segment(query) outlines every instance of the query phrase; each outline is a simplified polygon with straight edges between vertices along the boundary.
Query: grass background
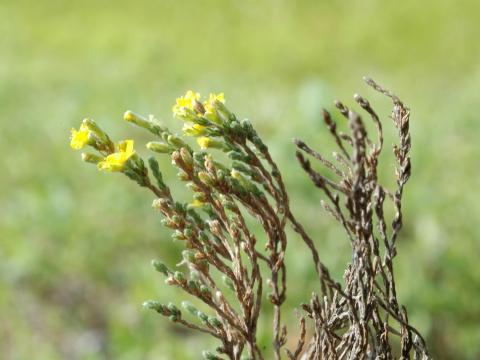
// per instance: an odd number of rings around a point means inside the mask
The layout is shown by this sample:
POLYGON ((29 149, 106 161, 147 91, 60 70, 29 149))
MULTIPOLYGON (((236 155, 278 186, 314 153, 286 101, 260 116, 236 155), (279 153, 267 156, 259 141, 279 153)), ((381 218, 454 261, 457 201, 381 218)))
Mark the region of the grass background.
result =
MULTIPOLYGON (((68 147, 69 129, 86 116, 93 116, 115 138, 134 137, 140 143, 149 139, 146 134, 120 121, 125 109, 154 114, 177 130, 181 125, 171 118, 172 100, 190 87, 201 92, 225 91, 229 105, 239 116, 250 118, 273 152, 283 172, 296 213, 316 239, 325 260, 340 278, 349 248, 344 235, 319 206, 320 196, 294 162, 293 137, 300 137, 328 153, 331 149, 318 114, 321 106, 329 108, 336 97, 352 105, 351 95, 357 91, 374 101, 388 125, 389 103, 362 85, 361 76, 367 74, 392 89, 412 108, 413 176, 405 191, 405 228, 399 240, 399 256, 396 261, 400 300, 407 305, 412 323, 424 332, 436 359, 478 359, 480 355, 480 282, 479 171, 480 38, 479 1, 408 0, 397 2, 375 0, 353 1, 262 0, 226 1, 161 0, 114 1, 5 0, 0 3, 0 148, 1 156, 0 199, 0 348, 4 359, 199 359, 199 350, 215 346, 208 338, 178 329, 154 314, 143 311, 140 304, 148 298, 180 302, 184 295, 163 285, 163 279, 149 267, 150 258, 159 257, 174 265, 178 260, 178 247, 160 225, 159 216, 150 209, 151 196, 121 176, 106 175, 85 164, 68 147)), ((307 298, 306 288, 315 286, 307 252, 293 240, 288 256, 290 297, 287 305, 292 308, 307 298)), ((386 157, 382 170, 388 183, 393 169, 386 157)), ((269 347, 266 324, 260 328, 264 345, 269 347)), ((387 125, 387 145, 393 141, 393 131, 387 125)), ((169 162, 163 158, 162 167, 169 168, 169 162)))

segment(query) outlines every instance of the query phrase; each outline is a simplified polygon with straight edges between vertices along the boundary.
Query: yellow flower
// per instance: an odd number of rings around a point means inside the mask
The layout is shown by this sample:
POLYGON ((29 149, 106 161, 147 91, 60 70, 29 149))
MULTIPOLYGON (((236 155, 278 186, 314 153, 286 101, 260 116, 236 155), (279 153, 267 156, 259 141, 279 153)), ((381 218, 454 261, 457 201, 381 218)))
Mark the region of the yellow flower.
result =
POLYGON ((211 93, 209 95, 209 99, 203 103, 204 107, 207 113, 212 113, 215 102, 218 101, 222 103, 225 103, 224 93, 215 94, 211 93))
POLYGON ((98 163, 99 170, 104 170, 114 172, 123 171, 125 164, 128 160, 135 152, 133 148, 134 143, 133 140, 125 140, 119 144, 118 149, 119 151, 111 154, 107 156, 104 160, 98 163))
POLYGON ((189 205, 189 207, 195 208, 199 208, 204 206, 205 204, 205 203, 197 199, 194 199, 189 205))
POLYGON ((223 149, 226 147, 225 146, 222 142, 212 139, 208 137, 199 137, 198 139, 197 137, 197 142, 201 149, 213 148, 216 149, 223 149))
POLYGON ((220 101, 221 103, 225 103, 225 100, 224 93, 215 94, 211 93, 209 95, 209 100, 207 100, 211 103, 214 103, 216 101, 220 101))
POLYGON ((88 127, 85 123, 82 123, 79 130, 78 131, 72 127, 71 132, 71 140, 70 145, 73 149, 77 150, 81 149, 88 143, 90 131, 88 127))
POLYGON ((192 136, 199 136, 204 134, 205 132, 206 127, 202 125, 197 124, 185 123, 182 129, 182 130, 185 135, 192 136))
POLYGON ((195 101, 199 101, 200 99, 200 94, 191 90, 189 90, 185 95, 180 97, 176 99, 176 103, 173 107, 172 110, 175 116, 180 115, 185 115, 187 109, 193 110, 194 108, 195 101))
POLYGON ((201 149, 205 149, 209 148, 213 140, 207 137, 201 137, 197 139, 197 142, 201 149))
POLYGON ((219 122, 216 115, 214 106, 217 101, 225 104, 225 100, 224 93, 214 94, 215 93, 210 93, 209 95, 209 99, 203 103, 204 109, 205 107, 205 112, 204 116, 208 119, 215 122, 219 122))

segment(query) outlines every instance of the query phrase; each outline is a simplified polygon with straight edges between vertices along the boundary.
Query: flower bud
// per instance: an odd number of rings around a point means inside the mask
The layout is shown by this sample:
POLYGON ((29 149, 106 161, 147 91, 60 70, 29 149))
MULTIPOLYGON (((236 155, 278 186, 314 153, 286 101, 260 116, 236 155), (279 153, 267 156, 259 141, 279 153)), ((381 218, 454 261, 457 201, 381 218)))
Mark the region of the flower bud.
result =
POLYGON ((212 220, 208 222, 208 223, 210 230, 214 235, 221 236, 222 232, 220 224, 221 223, 217 220, 212 220))
POLYGON ((170 134, 170 132, 168 131, 164 131, 160 133, 160 137, 161 137, 163 141, 168 142, 168 137, 170 134))
POLYGON ((167 309, 171 312, 174 313, 178 313, 180 312, 176 306, 172 303, 170 303, 167 305, 167 309))
POLYGON ((160 221, 163 226, 173 229, 177 227, 177 224, 171 220, 169 219, 163 219, 160 221))
POLYGON ((166 307, 172 316, 176 318, 170 320, 177 321, 181 316, 181 312, 173 303, 169 303, 166 307))
POLYGON ((167 138, 168 143, 178 148, 183 147, 187 147, 188 145, 181 139, 177 136, 173 135, 169 135, 167 138))
POLYGON ((245 166, 243 162, 236 161, 232 161, 232 168, 233 168, 238 171, 242 172, 248 175, 252 174, 251 173, 251 170, 246 166, 245 166))
POLYGON ((180 153, 178 150, 176 150, 172 152, 171 157, 172 161, 172 165, 180 166, 182 165, 182 161, 180 153))
POLYGON ((199 231, 198 234, 198 238, 204 243, 208 242, 209 240, 208 235, 206 235, 204 231, 199 231))
POLYGON ((197 261, 201 261, 205 259, 205 254, 201 253, 203 252, 198 251, 194 253, 194 260, 197 261))
POLYGON ((222 325, 222 324, 216 317, 210 316, 208 317, 208 321, 212 326, 217 327, 221 327, 222 325))
POLYGON ((183 233, 186 238, 191 238, 194 234, 193 230, 190 228, 185 228, 184 232, 183 233))
POLYGON ((212 186, 213 184, 213 180, 206 172, 202 171, 199 171, 197 175, 200 181, 206 185, 208 186, 212 186))
POLYGON ((198 310, 196 315, 197 315, 200 320, 205 324, 208 323, 208 315, 204 313, 203 312, 198 310))
POLYGON ((146 144, 146 147, 150 150, 159 153, 169 153, 173 150, 170 146, 166 144, 161 142, 151 141, 146 144))
POLYGON ((221 302, 225 301, 225 297, 223 295, 221 291, 217 290, 215 293, 215 297, 218 302, 221 302))
POLYGON ((185 171, 181 170, 177 173, 177 178, 181 181, 189 181, 190 179, 190 177, 185 171))
POLYGON ((196 294, 199 290, 199 287, 196 281, 192 280, 189 280, 187 284, 188 287, 190 291, 196 294))
POLYGON ((241 125, 238 121, 233 121, 235 122, 230 123, 230 128, 233 133, 234 134, 239 137, 244 137, 244 133, 243 129, 241 125))
POLYGON ((202 190, 196 185, 196 184, 192 182, 187 182, 189 183, 185 184, 186 187, 193 192, 198 192, 202 190))
POLYGON ((154 268, 159 272, 163 273, 166 276, 170 275, 169 274, 169 270, 167 266, 165 264, 158 260, 152 260, 151 263, 154 268))
POLYGON ((163 305, 158 301, 150 300, 143 302, 142 306, 146 309, 154 310, 160 313, 163 313, 163 305))
POLYGON ((181 217, 177 215, 173 215, 171 219, 174 223, 178 225, 180 224, 182 219, 181 218, 181 217))
POLYGON ((245 119, 241 121, 241 124, 244 132, 248 138, 249 138, 255 135, 256 133, 252 125, 248 120, 245 119))
POLYGON ((130 122, 136 125, 146 129, 150 130, 152 124, 147 119, 140 115, 129 110, 125 112, 123 117, 125 121, 130 122))
POLYGON ((241 161, 249 164, 250 158, 247 154, 242 153, 244 152, 232 150, 227 154, 232 160, 236 160, 241 161))
POLYGON ((231 172, 231 177, 240 181, 242 181, 244 179, 240 172, 235 169, 232 169, 231 172))
POLYGON ((185 214, 187 209, 186 206, 187 205, 181 202, 177 201, 176 200, 174 207, 175 211, 180 214, 185 214))
POLYGON ((200 291, 202 295, 206 298, 211 298, 212 294, 210 289, 205 285, 201 285, 200 287, 200 291))
POLYGON ((255 146, 261 153, 265 153, 268 149, 266 145, 263 142, 260 137, 256 136, 253 136, 251 140, 252 142, 255 146))
POLYGON ((216 174, 219 181, 222 182, 224 181, 226 174, 227 173, 223 170, 219 169, 220 170, 217 170, 216 174))
POLYGON ((184 250, 183 252, 182 250, 182 255, 185 260, 189 262, 195 262, 195 251, 189 250, 184 250))
POLYGON ((97 164, 102 161, 104 160, 104 158, 100 156, 94 154, 88 153, 83 153, 81 154, 82 158, 82 161, 89 163, 97 164))
POLYGON ((187 301, 183 301, 181 304, 182 308, 183 308, 193 315, 196 316, 198 311, 196 307, 194 307, 191 303, 187 301))
POLYGON ((205 134, 206 132, 206 126, 195 123, 194 124, 190 123, 185 123, 182 129, 184 135, 197 137, 205 134))
POLYGON ((205 155, 206 157, 207 153, 203 151, 198 151, 200 152, 195 152, 193 153, 193 157, 196 163, 203 164, 205 160, 205 155))
POLYGON ((200 203, 194 205, 202 206, 206 201, 206 197, 205 193, 201 192, 195 192, 193 195, 194 200, 196 200, 200 203))
POLYGON ((171 276, 169 276, 166 280, 165 278, 165 283, 168 285, 175 285, 176 283, 175 279, 171 276))
POLYGON ((201 102, 200 103, 197 99, 193 99, 193 109, 198 113, 202 115, 205 113, 205 109, 201 102))
MULTIPOLYGON (((204 198, 203 196, 203 200, 201 199, 202 197, 197 198, 195 195, 202 194, 200 193, 195 193, 194 195, 194 200, 190 203, 188 205, 188 210, 193 211, 198 208, 203 208, 205 205, 204 198)), ((191 213, 192 216, 195 216, 196 220, 200 220, 201 222, 201 218, 196 216, 191 213)))
POLYGON ((158 199, 154 199, 152 203, 152 207, 157 210, 167 210, 168 208, 168 200, 160 198, 158 199))
POLYGON ((174 278, 177 282, 181 283, 185 283, 186 281, 184 274, 182 272, 176 271, 174 274, 174 278))
POLYGON ((222 201, 222 205, 227 209, 231 211, 236 211, 237 209, 237 207, 234 202, 230 201, 225 199, 225 200, 222 201))
POLYGON ((207 244, 206 243, 203 247, 203 252, 206 254, 213 255, 214 251, 213 247, 211 245, 207 244))
POLYGON ((193 160, 192 156, 188 150, 184 147, 183 146, 180 150, 180 154, 183 161, 186 166, 191 169, 193 166, 193 160))
POLYGON ((258 195, 260 191, 258 189, 252 182, 236 169, 232 169, 231 172, 231 177, 236 180, 237 180, 240 185, 246 189, 251 192, 253 192, 257 195, 258 195))
POLYGON ((101 141, 103 143, 108 146, 108 147, 113 149, 115 147, 114 146, 107 134, 98 126, 94 120, 89 118, 85 118, 82 123, 86 126, 87 126, 89 130, 97 136, 101 141))
POLYGON ((218 149, 222 149, 226 146, 221 142, 208 137, 199 137, 197 140, 197 142, 201 149, 213 148, 218 149))
POLYGON ((181 241, 186 240, 186 238, 182 232, 178 230, 175 230, 175 231, 171 236, 173 240, 176 240, 181 241))

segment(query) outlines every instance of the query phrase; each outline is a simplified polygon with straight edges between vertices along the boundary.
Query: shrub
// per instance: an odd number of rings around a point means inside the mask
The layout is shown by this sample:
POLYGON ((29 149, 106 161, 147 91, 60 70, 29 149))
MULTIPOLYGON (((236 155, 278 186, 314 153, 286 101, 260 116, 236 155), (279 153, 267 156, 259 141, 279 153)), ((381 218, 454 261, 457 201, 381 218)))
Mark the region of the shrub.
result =
POLYGON ((379 86, 372 79, 366 79, 366 83, 393 101, 392 119, 399 135, 399 144, 392 147, 396 162, 396 190, 390 191, 379 183, 377 173, 379 157, 383 147, 382 123, 367 100, 356 94, 354 98, 376 127, 375 140, 369 137, 362 117, 339 102, 335 104, 349 124, 350 133, 339 132, 330 114, 324 110, 323 119, 338 148, 332 162, 300 140, 295 140, 299 164, 325 196, 322 206, 344 229, 352 249, 351 261, 345 269, 343 284, 334 279, 320 257, 315 244, 290 209, 289 198, 280 172, 267 147, 249 121, 240 119, 226 106, 223 94, 211 94, 204 102, 198 93, 189 91, 177 100, 173 108, 174 116, 184 122, 183 134, 196 138, 200 150, 194 150, 183 137, 175 135, 151 116, 147 118, 127 110, 125 120, 149 131, 156 139, 145 145, 153 152, 171 157, 172 163, 178 170, 178 177, 193 194, 191 203, 183 203, 175 200, 154 156, 150 157, 147 163, 134 151, 134 140, 125 140, 116 144, 92 119, 84 119, 79 130, 72 129, 71 148, 92 147, 97 152, 81 154, 83 161, 96 164, 100 171, 121 172, 156 196, 152 206, 163 215, 163 225, 172 230, 172 238, 185 244, 180 265, 187 271, 172 270, 159 260, 152 261, 153 267, 166 277, 166 284, 177 287, 206 306, 208 314, 189 302, 182 302, 181 309, 173 303, 163 304, 157 301, 145 301, 144 306, 157 312, 179 325, 211 335, 222 344, 213 352, 202 352, 205 359, 264 359, 271 356, 279 360, 284 353, 290 359, 356 359, 429 358, 425 342, 419 332, 409 324, 406 309, 397 300, 393 262, 397 253, 396 242, 402 223, 402 192, 411 172, 410 157, 409 111, 395 95, 379 86), (321 294, 315 294, 301 306, 303 313, 299 319, 299 329, 295 349, 286 349, 288 332, 282 317, 282 307, 287 296, 285 254, 288 249, 287 224, 291 225, 311 251, 312 261, 321 286, 321 294), (272 336, 273 340, 272 355, 257 344, 257 325, 263 313, 265 293, 273 311, 272 336), (391 226, 387 226, 384 210, 387 200, 392 202, 395 214, 391 226), (259 239, 248 225, 247 217, 255 219, 264 231, 259 239), (317 160, 329 174, 323 174, 313 169, 306 155, 317 160), (228 156, 214 156, 215 150, 228 156))

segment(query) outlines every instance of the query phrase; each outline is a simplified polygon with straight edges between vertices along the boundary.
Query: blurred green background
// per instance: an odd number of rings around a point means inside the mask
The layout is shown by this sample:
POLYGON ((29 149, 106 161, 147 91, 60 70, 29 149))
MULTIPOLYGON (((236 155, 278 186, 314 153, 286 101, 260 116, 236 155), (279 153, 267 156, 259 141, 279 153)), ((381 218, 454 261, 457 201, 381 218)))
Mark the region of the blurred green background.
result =
MULTIPOLYGON (((200 350, 216 346, 209 338, 178 329, 162 318, 142 309, 141 303, 148 298, 179 302, 186 297, 165 285, 161 276, 150 268, 150 259, 160 257, 172 265, 179 261, 178 248, 160 224, 160 216, 150 209, 152 196, 118 174, 107 175, 82 162, 68 144, 69 129, 91 115, 116 139, 134 136, 138 146, 150 137, 120 120, 125 109, 155 115, 178 131, 182 125, 170 116, 173 100, 191 87, 203 93, 225 91, 229 106, 241 117, 249 117, 272 150, 285 177, 295 211, 316 240, 324 259, 340 279, 350 246, 338 226, 318 207, 321 197, 295 163, 292 137, 301 137, 326 154, 333 150, 318 115, 322 105, 330 109, 335 97, 353 105, 352 96, 356 91, 370 98, 384 118, 388 145, 394 141, 387 100, 373 93, 360 80, 366 74, 394 90, 412 109, 413 176, 405 191, 405 228, 399 240, 399 255, 396 261, 400 301, 408 306, 411 322, 426 334, 432 353, 438 359, 479 359, 480 351, 479 185, 480 87, 480 2, 474 0, 459 2, 438 0, 288 1, 284 0, 204 1, 109 1, 3 0, 0 4, 0 144, 2 174, 0 181, 0 350, 2 359, 198 359, 200 350)), ((315 285, 308 253, 294 237, 288 256, 290 297, 287 305, 292 309, 307 298, 315 285)), ((382 168, 387 183, 392 181, 393 168, 387 156, 382 168)), ((264 325, 260 335, 267 347, 269 325, 264 325)), ((170 168, 168 159, 162 159, 162 168, 170 168)))

